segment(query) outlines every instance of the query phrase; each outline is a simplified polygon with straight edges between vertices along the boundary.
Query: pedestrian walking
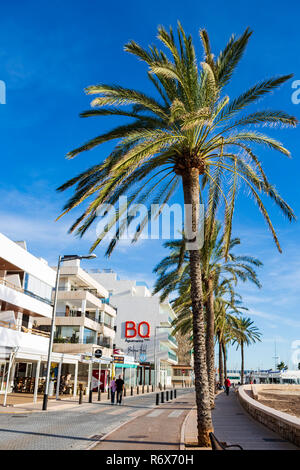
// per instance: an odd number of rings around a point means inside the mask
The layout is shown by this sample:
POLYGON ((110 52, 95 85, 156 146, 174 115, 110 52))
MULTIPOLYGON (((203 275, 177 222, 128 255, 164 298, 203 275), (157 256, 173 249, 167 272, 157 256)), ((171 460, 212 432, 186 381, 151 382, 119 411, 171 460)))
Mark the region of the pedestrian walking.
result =
POLYGON ((117 388, 115 377, 113 377, 112 381, 111 381, 109 386, 111 390, 111 404, 114 404, 115 400, 115 395, 117 388))
POLYGON ((116 381, 117 400, 117 402, 120 406, 122 402, 123 391, 124 389, 124 382, 121 375, 119 375, 118 379, 116 381))
POLYGON ((230 380, 227 378, 225 381, 225 390, 227 395, 229 395, 229 391, 231 384, 230 380))

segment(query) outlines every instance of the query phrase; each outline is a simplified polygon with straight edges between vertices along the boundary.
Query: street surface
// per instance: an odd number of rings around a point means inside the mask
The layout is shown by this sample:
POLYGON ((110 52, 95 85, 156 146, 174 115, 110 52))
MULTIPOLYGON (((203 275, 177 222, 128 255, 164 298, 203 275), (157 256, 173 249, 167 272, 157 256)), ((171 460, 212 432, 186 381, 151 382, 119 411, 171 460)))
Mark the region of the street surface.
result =
MULTIPOLYGON (((96 402, 92 404, 85 403, 72 408, 56 411, 18 414, 14 413, 0 414, 0 450, 81 450, 89 448, 93 443, 97 443, 99 439, 122 424, 136 417, 139 419, 139 430, 135 429, 134 433, 145 434, 145 421, 137 416, 157 411, 163 406, 169 409, 147 418, 148 425, 153 426, 160 423, 155 429, 157 433, 156 439, 157 443, 153 448, 159 448, 158 443, 165 440, 166 436, 162 429, 162 418, 165 422, 165 413, 168 412, 168 429, 173 427, 179 434, 182 421, 188 410, 184 410, 184 404, 182 404, 183 410, 181 414, 177 402, 183 402, 187 394, 191 395, 191 389, 177 390, 177 399, 159 407, 155 406, 155 393, 148 394, 131 397, 126 397, 123 405, 112 405, 107 402, 96 402), (171 415, 173 410, 175 414, 171 415)), ((114 449, 122 448, 115 443, 114 449)))
POLYGON ((168 450, 179 450, 181 441, 181 427, 186 416, 195 404, 195 398, 194 393, 189 390, 189 393, 180 394, 175 401, 165 403, 127 423, 107 436, 103 441, 95 446, 94 450, 168 450))

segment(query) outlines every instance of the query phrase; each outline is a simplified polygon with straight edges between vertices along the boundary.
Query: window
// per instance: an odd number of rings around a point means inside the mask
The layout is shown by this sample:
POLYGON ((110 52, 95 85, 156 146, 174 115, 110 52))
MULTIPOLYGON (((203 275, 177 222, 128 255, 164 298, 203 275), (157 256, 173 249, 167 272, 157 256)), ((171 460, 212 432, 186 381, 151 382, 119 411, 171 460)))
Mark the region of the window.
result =
POLYGON ((104 316, 104 325, 108 327, 113 328, 113 318, 109 315, 105 313, 104 316))
POLYGON ((52 287, 28 273, 25 273, 24 288, 24 290, 37 296, 49 302, 51 302, 52 291, 52 287))
POLYGON ((57 326, 55 332, 55 337, 54 342, 71 343, 78 343, 79 341, 79 332, 80 328, 75 326, 57 326))
POLYGON ((96 344, 96 332, 87 328, 84 328, 83 343, 86 344, 96 344))

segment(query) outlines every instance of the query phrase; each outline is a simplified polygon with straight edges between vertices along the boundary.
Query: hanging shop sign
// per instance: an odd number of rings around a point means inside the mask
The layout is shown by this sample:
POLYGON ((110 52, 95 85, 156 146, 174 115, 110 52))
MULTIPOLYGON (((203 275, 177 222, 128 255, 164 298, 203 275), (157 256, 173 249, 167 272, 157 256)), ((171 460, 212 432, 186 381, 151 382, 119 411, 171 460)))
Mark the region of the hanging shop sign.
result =
POLYGON ((102 356, 102 350, 100 349, 96 349, 94 352, 95 359, 96 358, 101 358, 102 356))
POLYGON ((114 363, 117 363, 124 364, 124 356, 113 356, 114 363))
POLYGON ((81 362, 86 363, 88 363, 92 361, 92 355, 89 353, 85 353, 87 354, 81 354, 81 362))

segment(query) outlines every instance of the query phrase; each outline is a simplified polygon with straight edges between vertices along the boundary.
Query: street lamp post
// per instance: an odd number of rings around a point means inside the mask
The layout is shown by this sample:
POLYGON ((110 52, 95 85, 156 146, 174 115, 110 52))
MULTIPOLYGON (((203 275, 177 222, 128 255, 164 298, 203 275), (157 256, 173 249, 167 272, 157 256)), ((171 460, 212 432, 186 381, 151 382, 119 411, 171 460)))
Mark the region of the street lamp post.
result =
POLYGON ((157 332, 156 334, 157 329, 174 328, 171 326, 155 326, 154 344, 154 378, 155 388, 157 385, 157 371, 156 354, 156 348, 157 336, 157 332))
POLYGON ((55 328, 55 322, 57 302, 59 280, 60 270, 61 263, 64 261, 68 261, 80 259, 93 259, 97 257, 94 253, 90 255, 83 256, 75 255, 69 255, 59 256, 58 261, 55 286, 54 297, 51 326, 48 351, 47 366, 46 379, 44 395, 43 400, 43 405, 42 409, 47 410, 48 399, 50 378, 51 363, 51 359, 53 344, 55 328))

